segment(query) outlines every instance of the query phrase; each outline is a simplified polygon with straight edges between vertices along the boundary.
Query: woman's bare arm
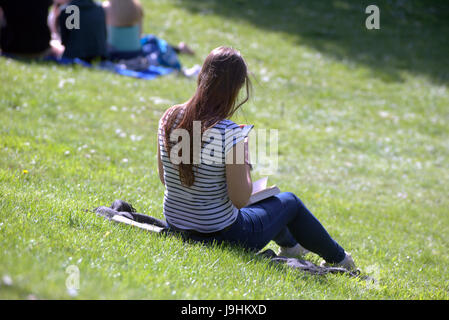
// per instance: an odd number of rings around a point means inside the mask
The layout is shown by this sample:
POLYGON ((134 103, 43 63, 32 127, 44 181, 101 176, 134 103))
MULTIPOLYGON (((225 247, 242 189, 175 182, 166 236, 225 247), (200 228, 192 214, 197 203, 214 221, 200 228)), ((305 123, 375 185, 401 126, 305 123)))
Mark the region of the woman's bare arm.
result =
POLYGON ((239 209, 245 206, 248 202, 252 192, 252 182, 250 172, 248 144, 248 140, 241 141, 234 146, 232 151, 227 154, 226 174, 226 178, 228 190, 228 195, 232 203, 239 209), (237 162, 238 157, 237 154, 237 150, 244 150, 244 155, 245 163, 241 164, 237 162))

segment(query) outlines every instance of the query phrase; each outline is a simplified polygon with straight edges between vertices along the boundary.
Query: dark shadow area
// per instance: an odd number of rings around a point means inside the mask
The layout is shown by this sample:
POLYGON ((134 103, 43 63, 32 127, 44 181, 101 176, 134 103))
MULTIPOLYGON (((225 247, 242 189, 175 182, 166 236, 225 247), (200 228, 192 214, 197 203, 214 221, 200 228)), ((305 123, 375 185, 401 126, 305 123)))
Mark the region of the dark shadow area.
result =
POLYGON ((444 84, 449 83, 449 0, 382 0, 378 1, 356 0, 281 0, 178 0, 179 5, 196 14, 210 14, 219 15, 232 20, 248 22, 261 29, 271 32, 281 32, 296 36, 298 44, 308 46, 338 60, 361 64, 370 68, 374 75, 388 81, 401 81, 401 70, 425 76, 437 83, 444 84), (366 6, 376 4, 380 10, 380 30, 368 30, 365 25, 365 21, 369 15, 365 12, 366 6))

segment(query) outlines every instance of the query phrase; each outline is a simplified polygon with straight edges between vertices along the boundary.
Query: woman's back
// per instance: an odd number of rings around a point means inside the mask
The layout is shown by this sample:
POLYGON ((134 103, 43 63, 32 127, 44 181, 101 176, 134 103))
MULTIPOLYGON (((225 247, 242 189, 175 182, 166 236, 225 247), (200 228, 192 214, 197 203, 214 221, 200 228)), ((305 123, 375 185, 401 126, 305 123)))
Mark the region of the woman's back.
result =
POLYGON ((106 14, 107 24, 112 26, 121 27, 129 27, 140 23, 143 16, 143 12, 141 4, 136 0, 108 0, 104 5, 105 10, 106 14))
POLYGON ((140 39, 142 26, 143 11, 140 3, 136 0, 111 0, 104 3, 103 5, 106 15, 106 20, 108 31, 108 36, 107 41, 112 51, 125 52, 139 51, 141 47, 140 39))
MULTIPOLYGON (((228 195, 226 179, 226 172, 225 155, 235 144, 243 139, 239 126, 230 120, 222 120, 204 133, 202 139, 204 143, 201 149, 201 162, 194 168, 195 180, 192 186, 187 187, 181 183, 178 166, 171 162, 164 144, 165 133, 163 129, 165 122, 162 118, 159 125, 159 141, 161 158, 163 166, 166 189, 164 199, 164 214, 169 224, 180 229, 192 229, 204 233, 215 232, 225 228, 234 222, 239 210, 233 205, 228 195)), ((176 127, 185 111, 180 111, 177 115, 177 119, 174 123, 174 127, 176 127)))
POLYGON ((119 51, 126 52, 137 51, 141 49, 140 34, 140 26, 137 25, 128 27, 119 27, 108 25, 107 28, 107 42, 111 49, 111 51, 119 51))

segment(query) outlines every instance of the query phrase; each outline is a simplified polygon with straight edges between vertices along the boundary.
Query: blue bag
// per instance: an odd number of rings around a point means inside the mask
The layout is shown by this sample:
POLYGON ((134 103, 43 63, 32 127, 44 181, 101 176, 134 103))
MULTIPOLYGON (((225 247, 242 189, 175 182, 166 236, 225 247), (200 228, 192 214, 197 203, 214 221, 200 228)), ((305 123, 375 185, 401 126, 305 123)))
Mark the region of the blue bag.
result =
POLYGON ((181 64, 179 61, 178 56, 175 50, 164 40, 157 37, 153 35, 146 35, 141 38, 141 43, 143 52, 145 56, 150 56, 151 61, 165 67, 181 70, 181 64))

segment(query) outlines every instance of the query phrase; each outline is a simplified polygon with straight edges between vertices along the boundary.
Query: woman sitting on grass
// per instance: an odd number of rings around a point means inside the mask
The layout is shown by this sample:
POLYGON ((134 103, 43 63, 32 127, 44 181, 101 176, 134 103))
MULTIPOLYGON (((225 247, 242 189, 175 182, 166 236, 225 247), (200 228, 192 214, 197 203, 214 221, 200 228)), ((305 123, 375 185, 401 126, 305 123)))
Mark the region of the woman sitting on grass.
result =
POLYGON ((240 127, 229 119, 239 107, 248 100, 250 84, 246 64, 239 52, 230 48, 220 47, 215 49, 208 55, 198 76, 198 85, 195 93, 186 103, 169 108, 160 119, 158 133, 158 168, 160 180, 165 186, 163 209, 166 222, 149 216, 137 213, 130 205, 120 200, 115 201, 111 208, 99 207, 95 209, 98 214, 109 218, 117 214, 139 222, 151 224, 184 234, 189 239, 206 243, 220 243, 225 242, 238 245, 251 251, 260 251, 273 239, 280 247, 279 255, 297 257, 311 251, 324 258, 323 265, 341 267, 351 270, 356 268, 352 257, 332 238, 321 224, 296 195, 289 192, 283 192, 251 205, 247 205, 252 192, 252 184, 250 172, 248 139, 243 136, 240 127), (247 97, 237 105, 238 92, 245 86, 247 97), (243 149, 243 162, 240 156, 243 149))
MULTIPOLYGON (((331 236, 294 193, 284 192, 252 205, 246 206, 252 192, 248 147, 248 139, 242 136, 239 126, 229 119, 239 107, 248 100, 250 84, 246 63, 238 51, 225 47, 220 47, 213 50, 206 59, 198 78, 198 84, 196 92, 186 103, 169 108, 162 117, 159 124, 158 141, 158 164, 160 180, 166 186, 164 200, 163 211, 168 227, 174 230, 185 232, 191 239, 207 243, 214 242, 218 243, 225 242, 237 244, 247 249, 259 251, 273 239, 281 248, 280 255, 297 256, 304 254, 308 250, 321 256, 326 263, 352 270, 356 268, 353 259, 331 236), (222 146, 222 153, 213 155, 214 162, 195 161, 194 154, 195 128, 203 135, 207 129, 213 129, 213 140, 200 146, 202 155, 209 155, 212 147, 216 152, 216 146, 222 146), (184 132, 190 136, 190 152, 179 147, 178 138, 184 132), (244 86, 246 90, 246 98, 237 104, 238 93, 244 86), (244 163, 237 164, 238 150, 244 150, 244 163)), ((203 137, 201 141, 209 141, 203 137)))

